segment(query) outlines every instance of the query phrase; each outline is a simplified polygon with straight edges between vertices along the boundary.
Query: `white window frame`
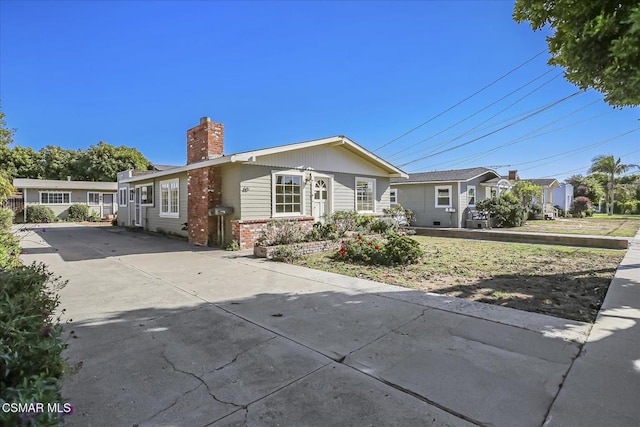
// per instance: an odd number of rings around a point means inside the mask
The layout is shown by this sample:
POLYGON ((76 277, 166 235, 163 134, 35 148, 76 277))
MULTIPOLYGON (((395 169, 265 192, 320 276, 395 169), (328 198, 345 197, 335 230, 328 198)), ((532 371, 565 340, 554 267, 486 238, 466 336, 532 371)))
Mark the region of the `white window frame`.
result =
POLYGON ((39 191, 39 194, 38 203, 42 205, 67 205, 71 204, 71 192, 60 191, 54 190, 46 190, 42 191, 39 191), (49 199, 51 194, 62 194, 62 199, 63 201, 59 203, 54 202, 50 202, 49 199), (42 196, 43 194, 47 194, 47 202, 45 203, 42 202, 42 196), (64 195, 68 195, 67 196, 68 201, 66 203, 64 200, 64 195))
POLYGON ((439 186, 435 186, 435 207, 438 208, 450 208, 452 207, 453 199, 453 192, 452 190, 453 186, 451 185, 441 185, 439 186), (449 203, 445 205, 443 205, 439 204, 438 197, 438 191, 444 189, 448 190, 449 194, 449 203))
MULTIPOLYGON (((129 190, 128 201, 131 202, 135 202, 135 188, 130 188, 129 190)), ((125 205, 126 207, 126 204, 125 205)))
POLYGON ((176 178, 168 180, 160 181, 159 185, 160 191, 159 208, 159 216, 162 217, 178 218, 180 209, 179 202, 179 196, 180 192, 179 185, 179 178, 176 178), (167 198, 167 211, 164 210, 163 198, 166 192, 167 198), (177 202, 175 205, 176 211, 171 211, 174 205, 173 201, 177 202), (174 187, 176 191, 175 197, 173 194, 173 191, 174 187))
POLYGON ((303 172, 296 170, 280 170, 278 171, 272 171, 271 175, 272 183, 272 217, 294 217, 303 216, 306 211, 305 201, 306 187, 305 175, 303 172), (300 178, 300 212, 277 212, 276 205, 276 195, 277 177, 279 176, 292 176, 300 178))
POLYGON ((129 200, 129 189, 125 187, 122 187, 118 189, 118 205, 122 207, 126 207, 129 200))
POLYGON ((391 190, 390 188, 390 193, 389 198, 390 202, 390 206, 396 206, 398 203, 398 189, 392 188, 391 190))
MULTIPOLYGON (((136 189, 140 188, 141 197, 141 201, 140 206, 154 206, 155 195, 154 192, 154 184, 152 183, 146 183, 144 184, 136 185, 136 189), (145 188, 151 188, 151 201, 147 203, 143 202, 143 189, 145 188)), ((145 193, 148 193, 148 189, 147 192, 145 193)))
POLYGON ((354 197, 355 209, 357 213, 376 213, 376 178, 359 177, 355 177, 354 197), (365 209, 359 210, 358 207, 358 182, 361 181, 366 182, 372 185, 373 190, 372 193, 373 197, 372 204, 372 210, 365 209))
POLYGON ((467 185, 466 190, 466 195, 467 205, 470 207, 475 207, 477 202, 477 189, 475 185, 467 185), (472 188, 473 192, 474 195, 473 198, 474 198, 474 202, 473 204, 469 203, 469 192, 472 188))
POLYGON ((97 192, 87 192, 87 205, 92 206, 100 206, 101 202, 101 193, 97 192), (92 194, 97 195, 97 199, 96 203, 92 203, 90 199, 92 194))

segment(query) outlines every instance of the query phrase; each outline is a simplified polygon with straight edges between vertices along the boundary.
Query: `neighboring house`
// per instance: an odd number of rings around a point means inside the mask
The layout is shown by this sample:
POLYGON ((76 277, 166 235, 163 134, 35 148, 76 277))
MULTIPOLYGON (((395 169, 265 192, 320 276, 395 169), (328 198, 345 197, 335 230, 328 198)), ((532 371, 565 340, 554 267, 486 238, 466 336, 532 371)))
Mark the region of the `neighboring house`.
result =
POLYGON ((567 183, 561 183, 558 188, 553 188, 552 193, 552 198, 555 206, 559 207, 567 212, 570 211, 573 203, 573 195, 574 189, 572 185, 567 183))
POLYGON ((37 205, 42 205, 50 207, 58 218, 66 219, 69 207, 74 204, 84 204, 89 206, 90 213, 95 212, 102 218, 106 218, 117 213, 118 207, 116 201, 117 182, 99 182, 60 180, 48 180, 15 178, 12 185, 22 194, 24 202, 24 218, 26 219, 27 212, 30 206, 37 205))
POLYGON ((118 174, 118 225, 139 227, 181 235, 198 245, 220 245, 235 239, 243 249, 252 246, 269 220, 277 218, 286 218, 294 220, 309 228, 327 214, 340 210, 353 210, 363 213, 380 214, 390 206, 390 178, 407 176, 404 172, 343 136, 338 136, 228 155, 223 154, 224 129, 222 124, 212 122, 204 116, 199 125, 187 131, 187 165, 156 171, 125 171, 118 174))
POLYGON ((497 190, 500 177, 494 170, 482 167, 442 171, 415 173, 410 174, 408 178, 392 178, 391 183, 391 200, 414 212, 416 217, 414 225, 431 227, 435 226, 459 228, 464 227, 470 211, 475 210, 476 202, 492 197, 492 191, 497 190), (486 183, 492 180, 496 180, 491 184, 486 183))

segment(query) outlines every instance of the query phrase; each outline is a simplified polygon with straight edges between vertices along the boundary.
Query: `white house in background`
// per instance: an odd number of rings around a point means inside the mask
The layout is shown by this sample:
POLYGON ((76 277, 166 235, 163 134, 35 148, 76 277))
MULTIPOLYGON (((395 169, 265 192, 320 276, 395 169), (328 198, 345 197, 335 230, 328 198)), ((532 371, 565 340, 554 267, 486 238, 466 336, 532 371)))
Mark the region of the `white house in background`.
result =
POLYGON ((41 205, 50 207, 56 216, 62 219, 67 217, 69 207, 75 204, 89 205, 90 213, 97 213, 102 218, 106 218, 117 213, 118 208, 116 199, 117 187, 117 182, 97 182, 62 180, 50 180, 15 178, 12 185, 23 195, 24 205, 24 220, 30 206, 41 205))
POLYGON ((566 211, 570 210, 573 203, 573 195, 574 189, 572 185, 567 183, 563 183, 558 187, 557 187, 552 190, 552 194, 554 205, 557 206, 566 211))

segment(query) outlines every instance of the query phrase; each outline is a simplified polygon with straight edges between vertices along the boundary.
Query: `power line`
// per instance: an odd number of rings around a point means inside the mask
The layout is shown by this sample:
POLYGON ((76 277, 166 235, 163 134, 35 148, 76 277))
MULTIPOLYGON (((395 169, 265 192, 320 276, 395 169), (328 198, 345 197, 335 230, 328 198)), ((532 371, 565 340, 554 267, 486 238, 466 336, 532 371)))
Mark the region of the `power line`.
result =
MULTIPOLYGON (((555 178, 555 176, 559 175, 563 175, 579 171, 587 170, 592 166, 591 165, 585 166, 578 168, 561 172, 557 172, 553 175, 549 175, 542 178, 555 178)), ((633 151, 619 156, 617 156, 621 158, 626 156, 640 152, 640 150, 635 150, 633 151)))
POLYGON ((487 137, 510 127, 524 121, 541 113, 583 92, 579 90, 568 96, 554 102, 524 117, 498 129, 466 142, 440 151, 436 153, 430 154, 400 165, 400 168, 427 158, 433 157, 462 147, 487 137))
POLYGON ((550 130, 542 133, 537 132, 563 120, 601 101, 600 100, 596 100, 569 113, 553 121, 535 129, 511 141, 499 145, 490 149, 472 154, 459 157, 446 162, 441 163, 438 165, 444 165, 454 163, 467 163, 472 160, 477 160, 483 158, 500 149, 533 139, 559 131, 576 125, 585 122, 590 121, 599 117, 612 113, 612 110, 596 115, 559 127, 550 130))
MULTIPOLYGON (((539 159, 520 163, 511 166, 516 166, 526 164, 536 163, 548 160, 554 158, 558 157, 554 162, 563 158, 570 154, 589 150, 589 149, 602 144, 615 140, 632 133, 640 130, 640 128, 636 128, 626 132, 589 145, 565 152, 539 159)), ((521 169, 521 171, 534 169, 540 166, 533 166, 527 168, 521 169)))
POLYGON ((432 117, 426 121, 384 144, 373 150, 374 153, 385 147, 411 133, 443 115, 492 86, 496 83, 505 78, 511 74, 524 66, 535 59, 539 56, 546 52, 546 48, 532 57, 508 72, 492 82, 482 88, 471 95, 465 98, 452 106, 432 117))
POLYGON ((445 129, 417 142, 402 149, 386 157, 390 159, 407 150, 425 142, 443 133, 464 122, 489 108, 512 95, 517 92, 548 74, 555 71, 553 68, 543 73, 534 79, 519 87, 506 95, 491 103, 479 110, 457 122, 445 129))
MULTIPOLYGON (((438 150, 438 149, 448 145, 453 142, 460 139, 465 136, 472 134, 482 125, 493 119, 514 106, 548 84, 552 81, 560 76, 560 73, 554 77, 548 80, 528 93, 505 107, 501 110, 496 113, 492 116, 479 123, 475 126, 461 134, 455 137, 437 145, 430 151, 424 154, 427 155, 433 153, 438 150)), ((410 157, 418 152, 414 152, 399 158, 403 158, 410 157)), ((425 141, 423 140, 413 145, 416 145, 425 141)), ((504 123, 504 121, 499 123, 497 124, 504 123)))

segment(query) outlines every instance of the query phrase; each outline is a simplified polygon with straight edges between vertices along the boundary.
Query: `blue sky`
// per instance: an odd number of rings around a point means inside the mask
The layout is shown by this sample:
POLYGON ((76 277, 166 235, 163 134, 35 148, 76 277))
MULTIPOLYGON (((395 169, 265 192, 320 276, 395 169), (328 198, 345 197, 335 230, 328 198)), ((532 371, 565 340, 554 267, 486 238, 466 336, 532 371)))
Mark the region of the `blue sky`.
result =
POLYGON ((456 1, 410 2, 156 2, 0 1, 0 100, 9 126, 18 129, 14 142, 37 149, 50 144, 75 149, 102 142, 135 147, 154 163, 179 165, 185 162, 186 131, 206 115, 225 125, 225 153, 231 153, 342 134, 409 172, 481 166, 495 167, 501 174, 516 168, 524 178, 555 177, 561 180, 574 173, 585 173, 593 157, 601 153, 622 156, 623 162, 640 164, 640 109, 612 109, 592 90, 572 96, 579 89, 563 80, 561 70, 547 66, 545 32, 532 32, 527 24, 517 24, 511 19, 513 2, 456 1), (433 118, 527 61, 522 67, 439 117, 433 118), (425 123, 419 128, 390 143, 394 139, 425 123))

